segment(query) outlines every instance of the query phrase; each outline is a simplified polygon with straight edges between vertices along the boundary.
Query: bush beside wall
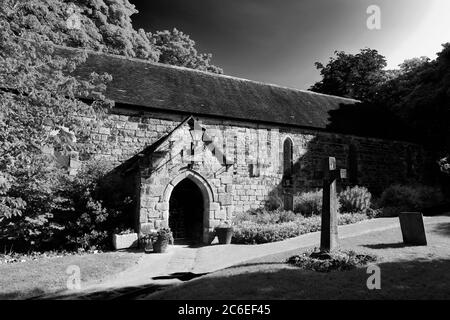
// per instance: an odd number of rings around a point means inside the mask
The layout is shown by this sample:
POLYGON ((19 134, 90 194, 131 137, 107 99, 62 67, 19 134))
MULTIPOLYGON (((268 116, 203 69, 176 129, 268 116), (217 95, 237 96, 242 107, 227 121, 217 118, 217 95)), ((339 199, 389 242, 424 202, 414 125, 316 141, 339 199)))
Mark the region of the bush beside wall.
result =
POLYGON ((398 216, 399 212, 412 211, 421 211, 442 205, 444 201, 444 197, 442 192, 439 188, 421 185, 392 185, 383 192, 378 203, 378 205, 381 209, 383 216, 398 216))

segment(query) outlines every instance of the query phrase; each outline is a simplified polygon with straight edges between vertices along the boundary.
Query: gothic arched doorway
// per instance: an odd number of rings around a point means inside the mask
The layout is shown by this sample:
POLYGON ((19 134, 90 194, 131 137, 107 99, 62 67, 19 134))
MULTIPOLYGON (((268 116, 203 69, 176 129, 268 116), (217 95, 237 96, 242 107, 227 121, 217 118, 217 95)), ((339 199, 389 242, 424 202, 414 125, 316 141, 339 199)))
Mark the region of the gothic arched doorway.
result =
POLYGON ((173 233, 175 239, 183 239, 196 242, 202 242, 203 238, 204 206, 204 201, 202 192, 195 182, 188 178, 186 178, 175 186, 171 194, 169 204, 169 226, 173 233))

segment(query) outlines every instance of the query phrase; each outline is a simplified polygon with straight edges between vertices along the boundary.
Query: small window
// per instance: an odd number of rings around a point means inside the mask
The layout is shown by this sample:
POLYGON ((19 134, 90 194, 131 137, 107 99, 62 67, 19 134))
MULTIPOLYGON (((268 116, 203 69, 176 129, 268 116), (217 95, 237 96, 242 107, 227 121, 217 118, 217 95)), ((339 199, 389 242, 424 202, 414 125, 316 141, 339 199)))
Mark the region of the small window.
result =
POLYGON ((358 151, 356 146, 354 145, 350 145, 349 149, 348 158, 348 176, 350 184, 355 185, 359 184, 358 183, 358 151))
POLYGON ((283 149, 283 170, 284 178, 290 179, 292 175, 293 167, 293 143, 291 139, 290 138, 286 138, 284 142, 283 149))

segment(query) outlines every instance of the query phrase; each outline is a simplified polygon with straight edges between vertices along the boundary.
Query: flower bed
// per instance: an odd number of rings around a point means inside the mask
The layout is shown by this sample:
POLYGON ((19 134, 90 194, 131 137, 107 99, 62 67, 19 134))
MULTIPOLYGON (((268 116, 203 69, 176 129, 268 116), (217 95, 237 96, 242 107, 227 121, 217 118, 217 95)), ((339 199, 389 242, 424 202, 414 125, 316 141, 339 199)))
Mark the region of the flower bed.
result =
POLYGON ((316 250, 308 251, 300 255, 293 256, 288 259, 286 263, 292 264, 302 269, 320 272, 340 271, 344 271, 367 265, 368 264, 377 261, 377 257, 373 255, 362 253, 358 253, 352 250, 335 250, 328 253, 322 253, 316 250))
MULTIPOLYGON (((321 227, 321 216, 304 217, 301 215, 290 214, 284 211, 276 211, 271 213, 267 212, 261 212, 257 214, 246 214, 236 217, 234 225, 234 231, 232 243, 241 244, 259 244, 280 241, 313 232, 319 231, 321 227)), ((338 214, 338 225, 350 224, 365 220, 369 218, 366 214, 358 213, 338 214)))

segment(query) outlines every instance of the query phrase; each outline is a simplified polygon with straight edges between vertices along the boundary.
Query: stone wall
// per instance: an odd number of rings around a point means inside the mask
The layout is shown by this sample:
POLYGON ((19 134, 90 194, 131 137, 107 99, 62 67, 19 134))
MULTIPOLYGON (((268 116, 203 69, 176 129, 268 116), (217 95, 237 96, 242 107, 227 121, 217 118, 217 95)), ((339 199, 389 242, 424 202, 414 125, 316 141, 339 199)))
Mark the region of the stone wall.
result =
MULTIPOLYGON (((139 161, 140 188, 137 206, 140 225, 149 224, 157 228, 168 223, 170 193, 176 184, 186 178, 192 179, 201 189, 205 199, 205 243, 209 231, 221 221, 230 220, 234 214, 263 206, 274 195, 291 195, 321 187, 321 164, 324 157, 336 156, 338 168, 348 168, 354 176, 346 182, 339 184, 341 188, 351 183, 367 186, 373 193, 379 193, 386 187, 393 183, 401 183, 411 180, 420 180, 425 154, 418 145, 401 142, 367 138, 301 129, 199 117, 201 125, 212 139, 216 154, 200 141, 200 160, 193 163, 186 157, 186 150, 190 149, 192 141, 188 126, 181 127, 156 151, 164 153, 161 166, 154 168, 154 159, 148 157, 139 161), (286 139, 291 139, 293 144, 292 175, 288 177, 284 176, 284 164, 283 144, 286 139), (216 155, 222 151, 229 163, 225 166, 216 155)), ((90 156, 112 162, 117 165, 127 160, 169 133, 185 119, 187 115, 154 114, 130 109, 116 109, 106 122, 92 133, 90 142, 93 152, 90 156)))
MULTIPOLYGON (((423 165, 426 156, 421 147, 410 143, 344 135, 301 129, 276 127, 268 125, 213 119, 199 118, 210 134, 215 137, 217 145, 223 149, 227 157, 235 162, 232 168, 235 178, 241 182, 269 180, 268 184, 273 183, 272 179, 280 179, 283 172, 283 141, 289 137, 293 142, 293 189, 302 191, 320 187, 320 165, 323 158, 329 156, 337 157, 337 166, 348 169, 350 145, 356 148, 358 172, 358 183, 369 187, 377 193, 392 182, 405 182, 409 180, 418 180, 422 178, 423 165)), ((107 122, 92 132, 90 142, 92 148, 91 157, 104 159, 117 165, 130 158, 174 129, 188 115, 174 115, 139 111, 127 109, 116 109, 107 122)))

